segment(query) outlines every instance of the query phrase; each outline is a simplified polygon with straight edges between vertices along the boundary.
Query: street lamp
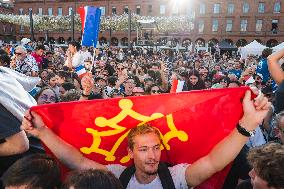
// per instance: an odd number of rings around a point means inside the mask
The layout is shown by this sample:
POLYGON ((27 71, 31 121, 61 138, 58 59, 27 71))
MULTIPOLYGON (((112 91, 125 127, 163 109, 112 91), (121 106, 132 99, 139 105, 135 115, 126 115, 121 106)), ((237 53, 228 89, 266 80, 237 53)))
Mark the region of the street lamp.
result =
POLYGON ((128 45, 129 49, 131 46, 130 41, 131 43, 131 11, 132 10, 128 9, 128 45))
POLYGON ((29 10, 30 25, 31 39, 33 42, 34 40, 34 34, 33 21, 32 13, 32 9, 29 10))

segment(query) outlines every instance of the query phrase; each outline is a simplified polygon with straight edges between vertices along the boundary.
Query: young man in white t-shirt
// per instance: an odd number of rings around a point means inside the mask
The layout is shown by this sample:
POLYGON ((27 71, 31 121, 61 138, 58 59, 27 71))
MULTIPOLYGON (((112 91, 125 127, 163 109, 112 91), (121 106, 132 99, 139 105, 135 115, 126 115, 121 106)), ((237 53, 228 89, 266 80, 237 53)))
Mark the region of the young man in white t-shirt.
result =
MULTIPOLYGON (((170 173, 176 188, 180 189, 197 186, 217 172, 221 170, 235 158, 247 141, 252 132, 262 121, 266 115, 271 104, 261 93, 255 100, 251 100, 251 91, 247 91, 243 101, 244 116, 240 119, 238 126, 226 137, 215 146, 208 155, 201 158, 189 166, 188 164, 179 164, 173 167, 169 168, 170 173)), ((145 189, 149 188, 162 189, 162 185, 157 173, 161 155, 161 142, 159 132, 153 128, 146 125, 144 129, 140 126, 131 130, 128 139, 128 151, 130 156, 133 160, 136 169, 127 186, 128 189, 145 189)), ((52 132, 44 123, 39 115, 33 112, 27 112, 21 126, 26 132, 38 138, 50 149, 53 154, 67 166, 72 169, 97 169, 110 170, 118 177, 125 168, 120 165, 103 165, 85 157, 75 148, 64 141, 52 132)))

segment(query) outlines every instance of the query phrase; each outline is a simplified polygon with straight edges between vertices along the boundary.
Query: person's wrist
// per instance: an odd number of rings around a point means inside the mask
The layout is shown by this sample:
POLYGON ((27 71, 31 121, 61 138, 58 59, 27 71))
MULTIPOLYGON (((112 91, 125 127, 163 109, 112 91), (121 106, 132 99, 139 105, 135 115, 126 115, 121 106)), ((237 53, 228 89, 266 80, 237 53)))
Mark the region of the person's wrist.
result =
POLYGON ((238 124, 242 127, 248 131, 252 131, 256 129, 255 128, 259 125, 256 123, 254 123, 252 118, 246 117, 244 116, 239 120, 238 124))
POLYGON ((45 134, 47 130, 48 132, 49 128, 45 125, 41 126, 39 129, 38 127, 38 132, 37 136, 34 137, 37 137, 39 139, 43 139, 44 136, 47 136, 45 134))

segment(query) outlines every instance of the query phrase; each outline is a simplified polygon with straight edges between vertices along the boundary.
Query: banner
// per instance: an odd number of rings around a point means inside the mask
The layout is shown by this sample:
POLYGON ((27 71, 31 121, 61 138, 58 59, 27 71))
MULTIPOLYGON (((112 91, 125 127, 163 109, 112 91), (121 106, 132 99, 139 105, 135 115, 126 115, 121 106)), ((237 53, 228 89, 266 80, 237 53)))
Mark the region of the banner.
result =
POLYGON ((101 9, 97 7, 91 6, 84 6, 86 7, 81 7, 78 9, 78 13, 79 12, 82 24, 82 40, 81 45, 84 46, 88 46, 88 47, 92 46, 96 47, 98 39, 99 30, 101 13, 101 9))
MULTIPOLYGON (((176 93, 147 96, 86 101, 52 104, 33 107, 32 110, 40 114, 43 118, 45 123, 58 135, 64 140, 74 146, 87 157, 103 164, 116 164, 129 165, 132 163, 127 155, 127 134, 131 128, 144 123, 148 123, 160 130, 164 145, 162 152, 162 160, 173 164, 182 163, 192 163, 209 153, 212 148, 235 128, 237 123, 242 115, 242 105, 241 100, 248 88, 233 88, 231 89, 219 89, 176 93)), ((228 170, 228 168, 216 174, 203 184, 199 188, 206 188, 217 189, 221 188, 228 170)))

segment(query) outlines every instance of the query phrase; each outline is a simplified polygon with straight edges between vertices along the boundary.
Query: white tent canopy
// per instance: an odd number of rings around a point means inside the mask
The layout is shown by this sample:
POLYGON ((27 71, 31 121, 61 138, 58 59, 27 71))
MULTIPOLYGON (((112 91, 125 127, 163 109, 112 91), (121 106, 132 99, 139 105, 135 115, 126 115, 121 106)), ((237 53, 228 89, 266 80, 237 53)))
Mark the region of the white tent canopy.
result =
POLYGON ((283 48, 284 50, 284 42, 282 42, 282 43, 272 48, 274 53, 275 52, 282 50, 283 48))
POLYGON ((242 58, 246 58, 249 55, 256 55, 260 56, 261 55, 263 50, 268 47, 265 46, 261 44, 255 40, 254 41, 247 45, 241 48, 241 52, 240 50, 241 56, 242 58))

